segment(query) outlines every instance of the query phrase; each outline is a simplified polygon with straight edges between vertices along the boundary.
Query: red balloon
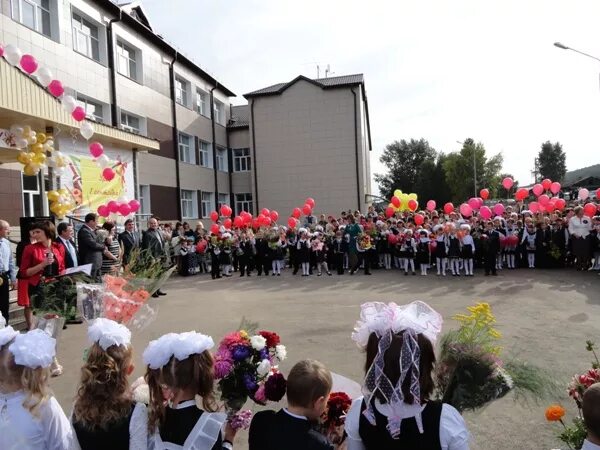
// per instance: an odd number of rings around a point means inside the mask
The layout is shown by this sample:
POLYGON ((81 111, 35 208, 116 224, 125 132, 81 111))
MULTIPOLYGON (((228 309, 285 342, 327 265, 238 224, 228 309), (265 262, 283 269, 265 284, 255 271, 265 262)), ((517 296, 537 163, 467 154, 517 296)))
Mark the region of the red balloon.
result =
POLYGON ((222 205, 220 210, 221 214, 221 216, 228 217, 230 217, 232 214, 232 209, 227 205, 222 205))
POLYGON ((131 209, 128 203, 121 203, 123 204, 119 205, 119 212, 122 216, 126 216, 130 214, 131 213, 131 209))
POLYGON ((308 216, 312 213, 312 209, 310 205, 309 204, 305 204, 302 209, 302 212, 307 216, 308 216))
POLYGON ((503 204, 499 203, 495 204, 497 205, 494 205, 493 209, 492 209, 495 215, 500 216, 505 212, 505 208, 503 204))
POLYGON ((107 206, 105 205, 100 205, 97 210, 98 214, 103 217, 108 217, 110 213, 110 212, 107 206))
POLYGON ((265 216, 262 222, 262 225, 266 226, 270 226, 272 222, 270 217, 266 216, 265 216))
POLYGON ((119 210, 119 204, 115 201, 111 201, 113 200, 109 201, 107 205, 106 205, 110 213, 117 213, 119 210))
POLYGON ((543 194, 544 189, 542 185, 538 183, 539 184, 535 184, 532 189, 533 193, 538 197, 543 194))
POLYGON ((260 213, 261 214, 265 216, 270 216, 270 210, 266 208, 263 208, 260 213))
POLYGON ((227 229, 231 229, 232 225, 232 220, 229 218, 228 218, 224 220, 224 227, 227 229))
POLYGON ((542 184, 543 188, 545 191, 550 190, 552 183, 553 182, 549 179, 544 179, 541 184, 542 184))
POLYGON ((91 155, 95 158, 99 157, 100 156, 104 153, 104 150, 102 144, 98 142, 92 142, 89 146, 89 150, 91 155))
POLYGON ((589 217, 593 217, 595 215, 597 208, 595 204, 593 203, 588 203, 583 207, 584 215, 585 215, 589 217))
POLYGON ((314 199, 310 197, 305 200, 305 204, 306 204, 310 205, 311 209, 314 208, 315 204, 316 204, 314 199))
MULTIPOLYGON (((476 210, 480 208, 480 206, 478 198, 472 198, 468 200, 467 205, 473 210, 476 210)), ((472 212, 472 211, 471 212, 471 213, 467 215, 470 216, 472 212)))
POLYGON ((510 190, 514 184, 514 180, 513 179, 509 177, 505 177, 502 182, 503 187, 507 190, 510 190))
POLYGON ((60 97, 64 92, 64 88, 62 84, 59 80, 52 80, 48 86, 47 88, 54 97, 60 97))
POLYGON ((399 208, 401 204, 401 200, 398 197, 394 196, 391 199, 391 203, 397 208, 399 208))
POLYGON ((296 227, 297 223, 297 219, 293 217, 289 217, 288 220, 288 227, 292 229, 296 227))
POLYGON ((560 210, 561 211, 565 208, 566 204, 566 202, 564 199, 560 198, 558 198, 557 200, 556 198, 555 205, 556 209, 560 210))
POLYGON ((244 225, 244 221, 241 216, 236 216, 233 221, 233 223, 234 227, 239 228, 240 228, 244 225))
POLYGON ((215 235, 219 234, 219 225, 217 224, 212 224, 211 229, 210 228, 211 233, 215 235))
POLYGON ((472 215, 473 211, 472 207, 468 204, 464 203, 460 205, 459 210, 462 216, 463 215, 465 217, 469 217, 472 215))
POLYGON ((453 212, 454 210, 454 205, 450 202, 449 202, 445 204, 443 209, 446 214, 449 214, 453 212))
POLYGON ((431 211, 435 210, 436 206, 436 202, 433 200, 429 200, 426 205, 427 210, 431 212, 431 211))
POLYGON ((412 199, 408 201, 408 207, 411 211, 415 211, 418 205, 416 201, 412 199))
POLYGON ((111 181, 115 177, 115 173, 113 169, 109 167, 103 169, 102 174, 103 179, 107 181, 111 181))
POLYGON ((528 190, 525 188, 519 188, 515 194, 515 196, 516 200, 521 201, 523 201, 529 194, 528 190))
POLYGON ((489 190, 486 188, 482 189, 481 189, 480 193, 480 197, 485 200, 487 200, 489 196, 489 190))
POLYGON ((546 206, 547 206, 550 200, 550 198, 545 194, 543 194, 539 196, 538 201, 541 205, 546 206))
POLYGON ((559 193, 561 189, 561 184, 558 182, 552 182, 550 188, 551 192, 555 195, 559 193))
POLYGON ((261 213, 257 217, 257 221, 261 224, 263 223, 266 217, 265 215, 261 213))
POLYGON ((84 120, 86 116, 86 113, 82 106, 78 106, 72 111, 71 115, 75 121, 80 122, 84 120))
POLYGON ((244 212, 243 219, 244 224, 248 225, 252 223, 253 219, 252 215, 250 213, 244 212))
POLYGON ((138 211, 141 206, 140 202, 138 200, 132 199, 133 200, 129 201, 129 205, 132 213, 134 213, 138 211))
MULTIPOLYGON (((424 216, 418 213, 414 215, 414 221, 416 225, 422 225, 424 222, 424 216)), ((412 201, 414 201, 413 199, 412 201)))
POLYGON ((598 200, 599 199, 600 201, 600 188, 598 188, 596 192, 596 196, 598 200))
POLYGON ((32 55, 26 54, 21 57, 20 64, 24 71, 30 75, 35 72, 38 68, 38 64, 36 60, 32 55))
POLYGON ((213 211, 210 213, 210 217, 213 222, 217 222, 219 218, 219 214, 215 211, 213 211))
POLYGON ((385 214, 387 218, 389 218, 393 216, 395 212, 393 207, 387 207, 385 211, 385 214))
POLYGON ((279 215, 277 211, 273 210, 270 213, 271 220, 274 222, 277 222, 279 215))
POLYGON ((529 205, 529 210, 534 213, 537 213, 539 210, 540 212, 540 206, 538 202, 530 202, 529 205))
POLYGON ((293 209, 292 213, 292 217, 299 219, 302 213, 302 210, 299 208, 297 207, 293 209))
POLYGON ((492 211, 489 207, 485 206, 482 206, 480 209, 479 213, 483 219, 488 220, 490 219, 492 215, 492 211))

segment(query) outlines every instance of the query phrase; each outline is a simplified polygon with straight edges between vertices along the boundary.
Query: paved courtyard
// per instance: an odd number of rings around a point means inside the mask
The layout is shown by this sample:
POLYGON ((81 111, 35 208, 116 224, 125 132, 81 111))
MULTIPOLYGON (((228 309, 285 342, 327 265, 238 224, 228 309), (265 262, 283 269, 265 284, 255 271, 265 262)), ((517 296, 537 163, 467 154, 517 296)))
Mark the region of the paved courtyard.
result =
MULTIPOLYGON (((364 358, 349 337, 361 303, 368 300, 406 302, 419 299, 427 302, 444 315, 446 329, 454 326, 451 316, 478 300, 491 303, 504 339, 505 351, 552 371, 562 384, 566 384, 573 373, 588 370, 590 354, 585 351, 585 339, 594 339, 600 343, 600 275, 570 271, 504 271, 497 277, 445 278, 413 276, 406 277, 396 272, 376 271, 370 278, 361 274, 327 277, 293 277, 288 269, 281 277, 239 278, 236 273, 232 278, 213 281, 206 276, 171 279, 164 289, 169 295, 152 301, 160 306, 157 320, 144 329, 134 333, 136 377, 144 373, 140 355, 148 341, 170 331, 185 331, 193 329, 212 335, 217 342, 225 333, 236 329, 242 317, 259 322, 262 328, 277 331, 288 349, 288 360, 281 366, 286 373, 295 361, 308 357, 322 360, 331 370, 360 382, 364 358)), ((561 447, 552 434, 558 429, 544 421, 545 404, 521 404, 509 395, 476 412, 464 414, 473 438, 472 449, 549 449, 561 447)), ((74 325, 64 331, 59 344, 59 357, 65 369, 64 375, 52 381, 52 386, 62 406, 69 413, 77 382, 86 340, 86 326, 74 325)), ((246 434, 240 433, 235 448, 247 449, 246 434)), ((575 412, 569 400, 563 399, 570 418, 575 412)))

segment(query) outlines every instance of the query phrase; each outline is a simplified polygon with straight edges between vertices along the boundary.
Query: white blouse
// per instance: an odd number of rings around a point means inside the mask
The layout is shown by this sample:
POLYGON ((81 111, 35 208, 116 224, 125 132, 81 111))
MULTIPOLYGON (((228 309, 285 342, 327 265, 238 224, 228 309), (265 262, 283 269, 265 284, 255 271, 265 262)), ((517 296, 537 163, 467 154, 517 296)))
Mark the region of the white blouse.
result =
POLYGON ((26 395, 23 390, 8 394, 0 394, 0 449, 5 450, 67 450, 72 446, 73 432, 68 420, 56 399, 52 397, 39 408, 37 417, 33 416, 23 405, 26 395))
POLYGON ((590 218, 585 216, 581 218, 574 216, 569 220, 568 232, 572 235, 579 237, 585 238, 589 235, 592 228, 592 222, 590 218))
MULTIPOLYGON (((466 423, 460 413, 453 407, 447 404, 443 404, 441 413, 439 434, 441 446, 443 450, 469 450, 468 442, 470 435, 466 427, 466 423)), ((345 430, 348 436, 348 450, 366 450, 359 434, 359 426, 363 397, 359 397, 353 401, 351 408, 346 418, 345 426, 345 430)), ((380 403, 376 400, 375 407, 383 416, 389 416, 389 406, 380 403)))

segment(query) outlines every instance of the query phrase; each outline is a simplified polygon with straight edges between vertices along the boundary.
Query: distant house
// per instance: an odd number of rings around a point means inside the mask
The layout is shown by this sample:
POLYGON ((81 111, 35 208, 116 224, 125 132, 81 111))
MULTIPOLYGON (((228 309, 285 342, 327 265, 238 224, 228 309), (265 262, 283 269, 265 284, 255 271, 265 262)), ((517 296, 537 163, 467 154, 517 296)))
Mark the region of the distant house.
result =
POLYGON ((576 198, 579 189, 585 188, 590 191, 594 191, 600 187, 600 164, 594 165, 572 171, 566 173, 562 186, 563 192, 570 193, 570 198, 576 198))

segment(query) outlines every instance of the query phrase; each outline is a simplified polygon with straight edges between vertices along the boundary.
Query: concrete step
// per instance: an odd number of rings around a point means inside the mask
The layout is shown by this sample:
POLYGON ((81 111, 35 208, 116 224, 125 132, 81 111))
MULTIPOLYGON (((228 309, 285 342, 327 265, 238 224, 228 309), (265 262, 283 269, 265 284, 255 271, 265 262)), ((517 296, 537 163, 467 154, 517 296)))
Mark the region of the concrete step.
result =
POLYGON ((9 324, 16 330, 21 331, 26 329, 26 324, 24 316, 24 308, 17 305, 17 301, 16 292, 12 290, 9 300, 9 324))

